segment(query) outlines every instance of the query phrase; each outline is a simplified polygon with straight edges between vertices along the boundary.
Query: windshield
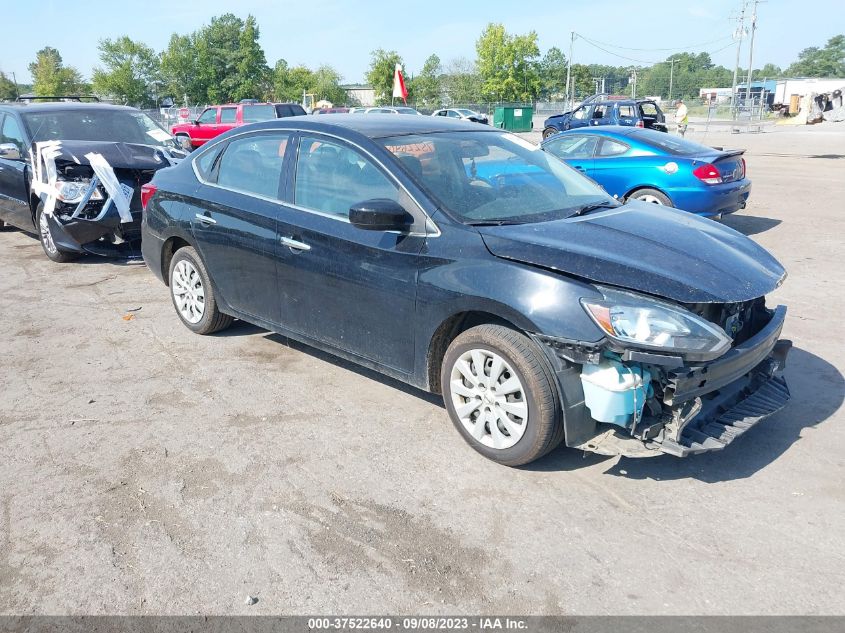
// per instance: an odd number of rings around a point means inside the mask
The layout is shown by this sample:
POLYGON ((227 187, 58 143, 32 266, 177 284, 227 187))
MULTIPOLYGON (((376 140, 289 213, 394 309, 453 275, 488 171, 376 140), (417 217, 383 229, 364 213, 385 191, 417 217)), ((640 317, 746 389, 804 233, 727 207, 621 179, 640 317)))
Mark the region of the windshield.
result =
POLYGON ((711 154, 715 152, 714 148, 705 146, 698 143, 665 133, 652 130, 638 128, 631 132, 630 137, 645 143, 673 155, 690 155, 711 154))
POLYGON ((408 114, 415 115, 419 114, 415 109, 408 107, 397 107, 396 110, 399 114, 408 114))
POLYGON ((65 140, 117 142, 150 145, 172 148, 177 147, 170 134, 156 124, 152 119, 142 112, 129 110, 93 109, 69 109, 46 112, 29 112, 22 115, 34 141, 65 140))
POLYGON ((467 224, 501 224, 539 222, 564 218, 580 212, 583 208, 597 204, 618 205, 604 190, 557 158, 513 134, 497 132, 446 132, 384 138, 379 141, 397 157, 410 176, 443 208, 467 224))
POLYGON ((468 116, 467 117, 476 115, 477 114, 473 111, 468 109, 458 109, 456 111, 464 116, 468 116))

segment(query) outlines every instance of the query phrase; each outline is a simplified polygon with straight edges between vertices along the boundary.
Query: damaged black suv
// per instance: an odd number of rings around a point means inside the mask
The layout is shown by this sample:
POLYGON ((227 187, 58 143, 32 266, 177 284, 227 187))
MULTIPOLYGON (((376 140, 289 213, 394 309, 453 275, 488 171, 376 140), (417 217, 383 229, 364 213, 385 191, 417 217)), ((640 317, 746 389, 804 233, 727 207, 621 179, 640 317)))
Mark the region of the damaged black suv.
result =
POLYGON ((184 155, 170 135, 145 114, 134 108, 96 103, 57 101, 58 102, 0 104, 0 225, 9 224, 38 234, 45 253, 54 262, 69 262, 86 252, 106 256, 140 254, 141 186, 150 181, 157 170, 173 165, 184 155))

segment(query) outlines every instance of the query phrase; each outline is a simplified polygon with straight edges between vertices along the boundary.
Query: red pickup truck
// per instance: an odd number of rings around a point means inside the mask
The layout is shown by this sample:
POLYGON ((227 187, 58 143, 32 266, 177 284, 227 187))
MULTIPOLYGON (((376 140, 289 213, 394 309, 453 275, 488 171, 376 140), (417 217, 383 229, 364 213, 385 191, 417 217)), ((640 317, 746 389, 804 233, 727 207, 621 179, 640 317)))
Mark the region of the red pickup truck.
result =
POLYGON ((240 103, 211 106, 207 107, 196 120, 178 124, 172 127, 172 134, 185 150, 191 150, 199 147, 219 135, 234 128, 251 123, 268 120, 284 116, 303 115, 307 113, 297 104, 252 103, 248 104, 240 103))

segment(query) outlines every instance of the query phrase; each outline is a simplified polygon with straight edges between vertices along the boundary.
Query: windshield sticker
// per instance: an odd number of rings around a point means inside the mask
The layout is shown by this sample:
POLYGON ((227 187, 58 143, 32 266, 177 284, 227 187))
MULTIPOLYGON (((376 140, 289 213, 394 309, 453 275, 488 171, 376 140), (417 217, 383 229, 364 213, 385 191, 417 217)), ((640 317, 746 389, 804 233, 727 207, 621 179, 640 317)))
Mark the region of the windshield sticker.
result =
POLYGON ((163 143, 171 140, 171 136, 163 130, 159 129, 154 129, 147 132, 147 134, 155 140, 163 143))
POLYGON ((520 146, 521 147, 530 151, 538 151, 540 150, 539 146, 533 144, 518 136, 511 134, 506 134, 502 137, 520 146))

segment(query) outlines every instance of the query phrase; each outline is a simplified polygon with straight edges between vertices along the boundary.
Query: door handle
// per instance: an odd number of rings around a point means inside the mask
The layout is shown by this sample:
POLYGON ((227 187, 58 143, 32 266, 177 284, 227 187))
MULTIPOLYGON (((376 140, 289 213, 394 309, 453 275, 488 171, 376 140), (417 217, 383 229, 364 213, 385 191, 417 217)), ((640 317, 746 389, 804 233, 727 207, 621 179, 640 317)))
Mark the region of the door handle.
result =
POLYGON ((290 248, 295 250, 306 251, 310 251, 311 247, 307 244, 287 237, 279 237, 282 244, 290 248))
POLYGON ((195 216, 199 221, 205 224, 215 224, 218 222, 211 217, 206 215, 197 213, 195 216))

